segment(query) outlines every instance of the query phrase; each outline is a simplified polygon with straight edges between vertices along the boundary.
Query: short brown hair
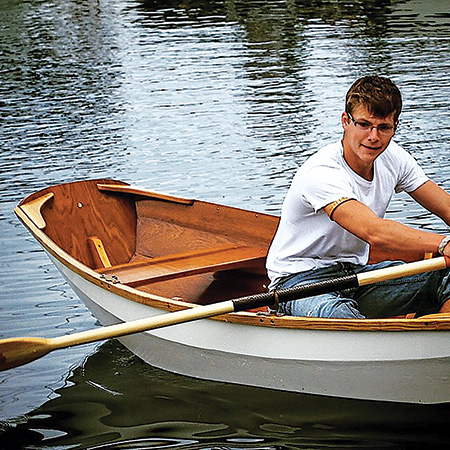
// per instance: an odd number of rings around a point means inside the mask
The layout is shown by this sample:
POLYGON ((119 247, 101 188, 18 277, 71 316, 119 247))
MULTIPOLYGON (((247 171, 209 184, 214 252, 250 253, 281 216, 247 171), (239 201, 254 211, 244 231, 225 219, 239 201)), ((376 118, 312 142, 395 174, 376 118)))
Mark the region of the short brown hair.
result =
POLYGON ((402 99, 401 94, 398 88, 389 78, 378 76, 365 76, 354 82, 347 93, 346 98, 345 112, 350 113, 360 105, 364 105, 370 113, 377 117, 384 118, 394 112, 394 123, 397 124, 402 108, 402 99))

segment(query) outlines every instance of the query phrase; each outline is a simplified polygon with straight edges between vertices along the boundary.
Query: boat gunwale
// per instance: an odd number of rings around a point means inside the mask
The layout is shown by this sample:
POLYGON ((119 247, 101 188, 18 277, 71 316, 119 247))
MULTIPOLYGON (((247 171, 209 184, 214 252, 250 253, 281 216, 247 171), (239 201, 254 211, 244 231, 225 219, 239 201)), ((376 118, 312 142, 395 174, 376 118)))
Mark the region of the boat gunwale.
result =
MULTIPOLYGON (((341 319, 283 316, 246 311, 212 317, 209 319, 245 325, 262 326, 277 328, 290 328, 329 331, 375 331, 388 332, 411 331, 450 331, 450 317, 433 314, 419 318, 410 319, 402 318, 368 319, 341 319)), ((162 313, 176 311, 201 306, 196 304, 155 295, 105 279, 102 275, 71 256, 46 235, 28 216, 21 206, 31 199, 51 188, 49 187, 34 193, 22 200, 14 210, 18 218, 44 249, 70 270, 90 282, 105 290, 132 301, 159 309, 162 313)), ((262 213, 254 213, 256 214, 269 215, 262 213)))

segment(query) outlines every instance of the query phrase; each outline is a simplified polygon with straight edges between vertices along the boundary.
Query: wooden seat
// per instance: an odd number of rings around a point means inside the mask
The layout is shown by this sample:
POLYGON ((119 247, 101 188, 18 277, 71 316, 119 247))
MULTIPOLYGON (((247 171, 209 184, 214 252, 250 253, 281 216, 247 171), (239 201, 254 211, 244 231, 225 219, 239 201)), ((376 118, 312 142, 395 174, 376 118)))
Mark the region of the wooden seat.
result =
POLYGON ((218 247, 162 256, 131 263, 98 269, 97 272, 118 282, 134 287, 141 285, 192 275, 254 266, 264 261, 267 250, 259 247, 237 246, 226 245, 218 247))

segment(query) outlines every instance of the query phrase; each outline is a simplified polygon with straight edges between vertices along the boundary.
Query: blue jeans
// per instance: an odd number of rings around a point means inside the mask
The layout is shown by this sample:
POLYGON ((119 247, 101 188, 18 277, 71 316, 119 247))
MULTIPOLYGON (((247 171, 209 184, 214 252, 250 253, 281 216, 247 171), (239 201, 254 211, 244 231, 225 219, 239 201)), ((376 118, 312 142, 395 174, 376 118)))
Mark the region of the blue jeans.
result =
MULTIPOLYGON (((300 316, 338 318, 381 318, 414 313, 421 315, 438 312, 445 301, 450 299, 450 269, 442 270, 380 282, 365 286, 338 291, 312 297, 290 301, 279 305, 278 312, 289 315, 300 316)), ((375 264, 363 266, 346 263, 338 263, 329 267, 303 272, 286 277, 279 282, 275 289, 283 289, 337 277, 354 274, 399 264, 402 262, 384 262, 375 264)))

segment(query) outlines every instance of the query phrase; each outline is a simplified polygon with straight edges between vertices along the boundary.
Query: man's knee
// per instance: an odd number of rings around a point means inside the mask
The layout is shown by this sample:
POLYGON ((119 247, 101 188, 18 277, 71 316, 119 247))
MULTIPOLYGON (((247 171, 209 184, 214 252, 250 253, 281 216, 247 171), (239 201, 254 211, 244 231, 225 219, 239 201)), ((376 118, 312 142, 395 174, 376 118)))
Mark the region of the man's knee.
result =
POLYGON ((336 318, 361 319, 366 317, 362 315, 358 309, 357 304, 354 300, 348 299, 333 299, 335 300, 322 303, 313 308, 307 315, 311 317, 336 318))

